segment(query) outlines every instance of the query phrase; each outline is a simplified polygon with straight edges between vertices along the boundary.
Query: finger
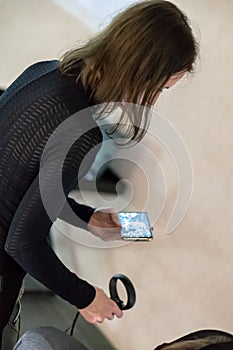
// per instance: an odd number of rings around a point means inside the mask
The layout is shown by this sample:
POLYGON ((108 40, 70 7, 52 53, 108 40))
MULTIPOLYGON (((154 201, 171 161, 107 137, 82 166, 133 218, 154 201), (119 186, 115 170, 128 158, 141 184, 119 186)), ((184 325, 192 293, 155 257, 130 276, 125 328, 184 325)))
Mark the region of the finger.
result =
POLYGON ((115 228, 111 228, 110 227, 109 232, 112 236, 116 236, 116 237, 121 235, 121 229, 118 227, 113 227, 115 228))
POLYGON ((122 241, 122 237, 123 236, 119 235, 114 239, 117 240, 122 241))
POLYGON ((99 323, 103 323, 104 322, 104 318, 98 318, 96 322, 99 323))
POLYGON ((112 235, 111 241, 112 240, 122 240, 121 233, 120 231, 117 232, 112 235))
POLYGON ((121 227, 121 224, 117 213, 115 211, 114 213, 110 213, 112 221, 116 226, 121 227))
POLYGON ((107 317, 106 318, 106 319, 111 320, 113 320, 115 315, 113 312, 112 314, 107 317))
POLYGON ((80 313, 88 323, 92 324, 96 323, 96 318, 92 316, 84 314, 83 315, 80 311, 80 313))
POLYGON ((116 227, 112 228, 107 228, 105 227, 101 233, 101 235, 99 236, 102 240, 107 242, 108 241, 118 240, 121 239, 121 232, 120 228, 116 227))
POLYGON ((120 309, 115 302, 115 306, 113 312, 116 317, 121 318, 123 315, 122 309, 121 311, 120 309))

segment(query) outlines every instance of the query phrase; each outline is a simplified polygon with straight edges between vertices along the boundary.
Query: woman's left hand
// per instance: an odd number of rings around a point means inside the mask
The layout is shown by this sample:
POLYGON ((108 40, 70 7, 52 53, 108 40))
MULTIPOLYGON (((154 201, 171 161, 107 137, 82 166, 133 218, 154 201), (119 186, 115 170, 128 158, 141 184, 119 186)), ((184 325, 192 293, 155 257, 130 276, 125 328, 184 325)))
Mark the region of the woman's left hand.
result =
POLYGON ((108 241, 119 240, 121 239, 121 225, 117 214, 113 208, 99 208, 95 210, 95 211, 92 215, 89 222, 88 223, 88 229, 90 232, 104 241, 108 241))

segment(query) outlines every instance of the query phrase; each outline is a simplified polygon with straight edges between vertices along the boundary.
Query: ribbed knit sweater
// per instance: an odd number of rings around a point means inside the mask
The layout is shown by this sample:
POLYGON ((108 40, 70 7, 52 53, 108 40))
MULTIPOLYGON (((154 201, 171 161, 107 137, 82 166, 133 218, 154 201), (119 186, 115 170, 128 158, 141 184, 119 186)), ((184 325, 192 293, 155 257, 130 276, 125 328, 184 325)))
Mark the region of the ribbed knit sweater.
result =
MULTIPOLYGON (((35 63, 24 71, 9 87, 0 98, 0 248, 5 250, 24 270, 61 297, 80 308, 86 307, 95 298, 95 291, 94 287, 70 271, 59 259, 48 243, 48 235, 53 222, 58 218, 65 220, 69 218, 62 198, 55 198, 62 170, 62 182, 64 195, 72 209, 80 219, 80 227, 86 228, 86 224, 93 213, 94 209, 76 202, 68 196, 70 192, 78 183, 80 175, 77 171, 81 170, 81 177, 89 170, 101 145, 102 135, 90 111, 92 104, 89 93, 84 90, 80 80, 76 81, 74 77, 62 75, 59 69, 59 61, 54 60, 35 63), (59 147, 52 147, 48 150, 49 158, 48 168, 43 175, 43 185, 48 199, 52 204, 52 214, 47 212, 42 199, 39 174, 43 152, 50 137, 64 121, 68 121, 65 125, 69 127, 69 117, 75 115, 78 139, 73 143, 65 158, 62 168, 57 168, 59 161, 59 147), (82 168, 80 166, 86 154, 90 154, 82 168), (84 110, 84 113, 76 113, 84 110)), ((61 152, 63 143, 67 145, 67 133, 61 143, 61 152)))

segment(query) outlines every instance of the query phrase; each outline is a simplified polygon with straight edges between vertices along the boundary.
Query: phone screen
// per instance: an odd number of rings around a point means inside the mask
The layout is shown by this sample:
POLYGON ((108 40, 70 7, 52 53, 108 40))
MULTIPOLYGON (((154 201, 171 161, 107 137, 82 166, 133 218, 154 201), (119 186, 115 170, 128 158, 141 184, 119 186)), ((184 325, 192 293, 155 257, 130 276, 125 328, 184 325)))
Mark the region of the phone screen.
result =
POLYGON ((149 220, 147 213, 143 212, 120 212, 119 214, 118 212, 119 219, 122 226, 121 235, 122 239, 135 240, 151 240, 153 237, 149 220))

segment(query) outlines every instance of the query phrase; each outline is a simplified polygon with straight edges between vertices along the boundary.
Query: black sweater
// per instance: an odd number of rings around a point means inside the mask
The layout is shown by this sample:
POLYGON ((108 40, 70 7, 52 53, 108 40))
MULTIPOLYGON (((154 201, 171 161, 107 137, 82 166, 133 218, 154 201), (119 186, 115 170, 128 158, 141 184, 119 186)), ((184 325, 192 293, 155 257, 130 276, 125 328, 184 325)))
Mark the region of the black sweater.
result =
POLYGON ((61 297, 80 308, 86 307, 95 298, 95 288, 68 270, 56 255, 46 241, 53 222, 58 218, 69 221, 69 215, 64 201, 66 197, 70 206, 80 219, 78 226, 85 228, 92 214, 94 209, 77 203, 68 197, 69 192, 78 184, 79 177, 78 172, 79 168, 82 176, 89 170, 101 145, 102 135, 90 112, 92 104, 89 93, 85 92, 80 80, 76 82, 74 78, 62 75, 59 70, 59 61, 55 60, 36 63, 31 66, 19 76, 0 98, 0 232, 5 232, 5 236, 0 238, 0 246, 5 245, 6 252, 27 272, 61 297), (40 180, 39 173, 43 151, 51 135, 63 121, 66 121, 64 137, 57 147, 51 146, 48 150, 42 179, 40 180), (68 122, 68 118, 75 114, 78 138, 73 144, 66 156, 62 168, 59 168, 59 154, 69 141, 69 128, 74 126, 68 122), (51 212, 46 211, 41 193, 41 182, 42 180, 43 191, 52 208, 51 212), (64 198, 57 196, 57 190, 61 176, 64 193, 64 198), (87 153, 89 154, 82 167, 81 163, 87 153), (80 114, 75 112, 85 110, 80 114))

